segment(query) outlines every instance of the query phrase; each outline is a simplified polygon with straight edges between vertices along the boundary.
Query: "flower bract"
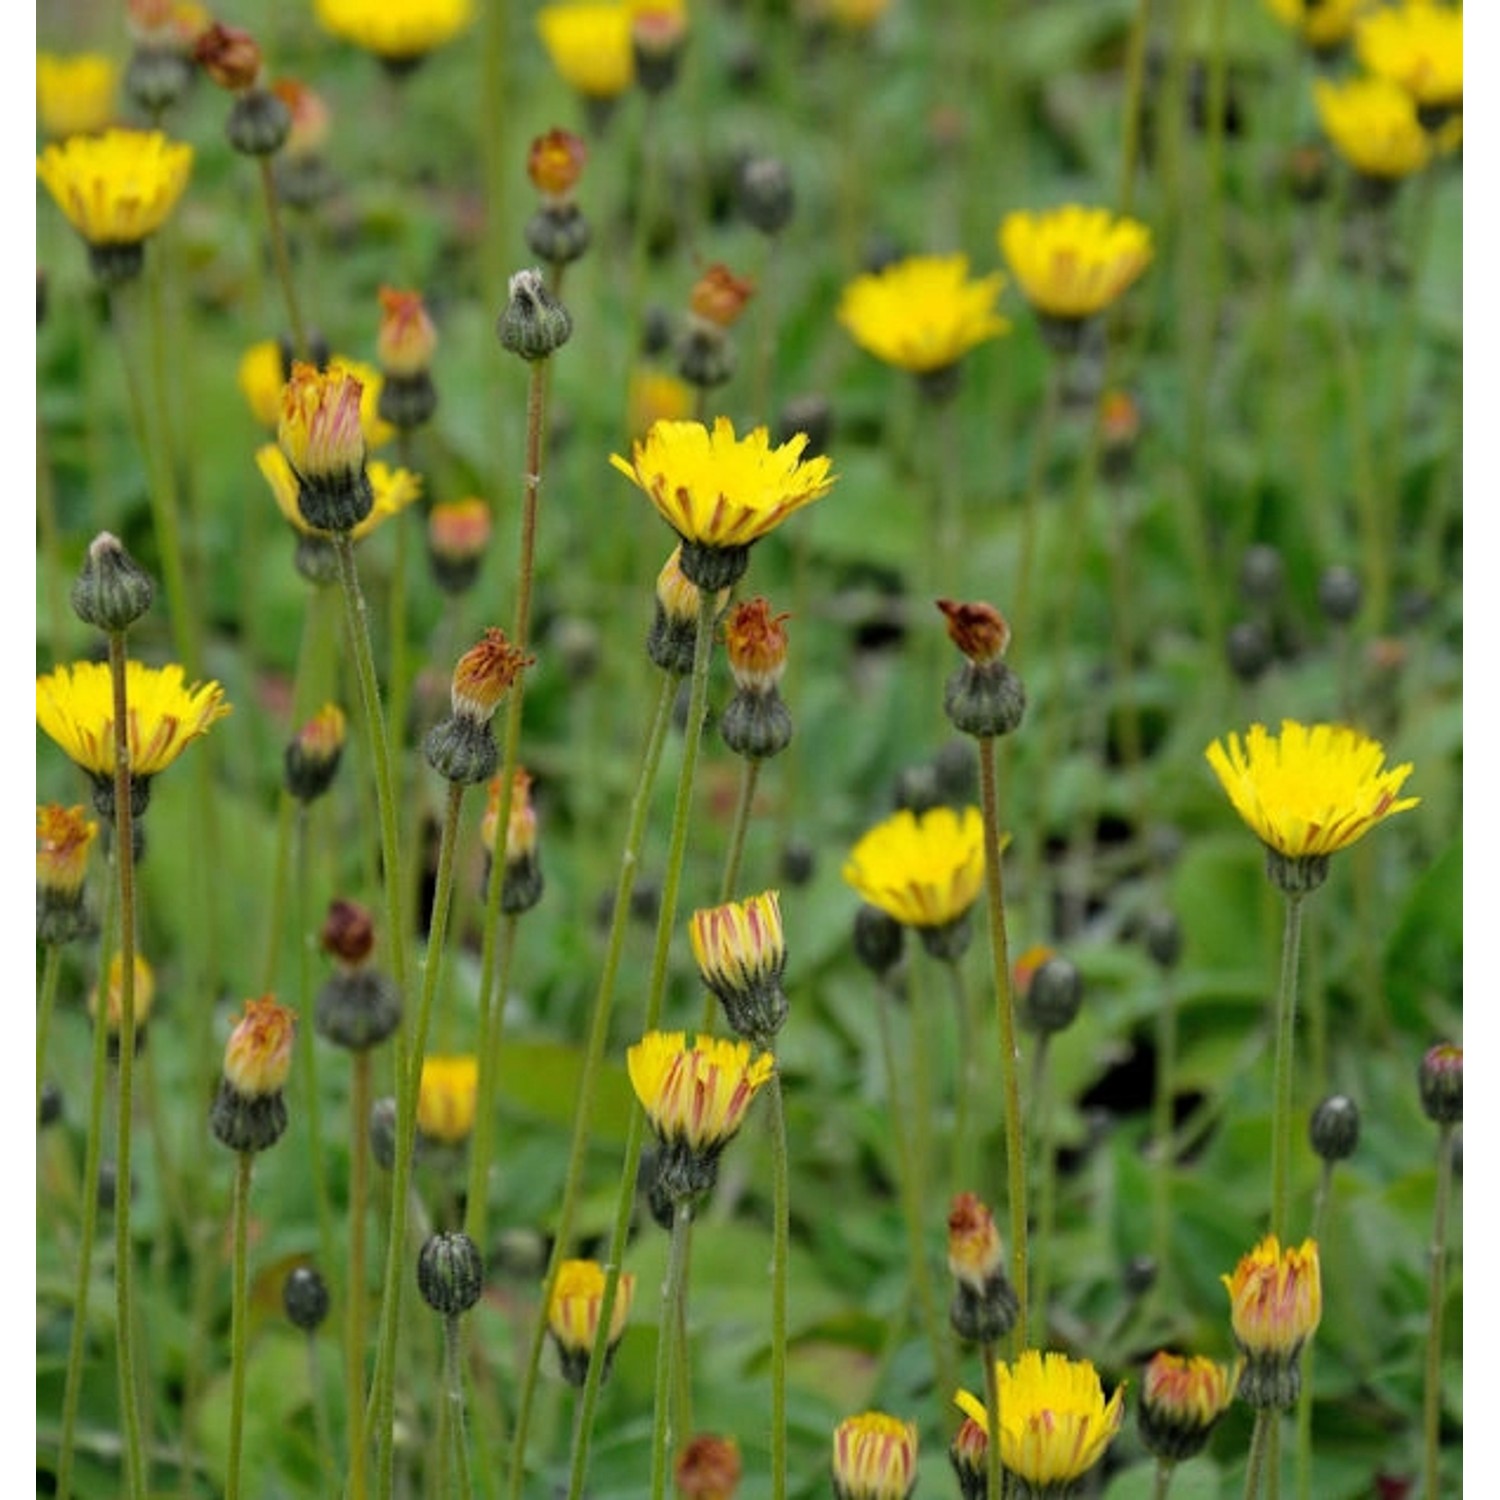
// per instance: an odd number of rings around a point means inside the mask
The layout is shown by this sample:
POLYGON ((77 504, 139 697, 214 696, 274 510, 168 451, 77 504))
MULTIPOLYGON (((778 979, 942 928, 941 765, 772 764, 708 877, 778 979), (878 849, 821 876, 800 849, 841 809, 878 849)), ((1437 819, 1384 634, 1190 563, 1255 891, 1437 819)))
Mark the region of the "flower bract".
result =
MULTIPOLYGON (((422 476, 403 468, 393 468, 382 461, 368 463, 367 471, 375 500, 369 513, 353 527, 349 534, 352 541, 360 541, 390 518, 399 514, 421 497, 422 476)), ((274 444, 266 444, 256 451, 256 462, 271 491, 283 518, 300 534, 311 537, 326 537, 331 534, 309 526, 299 507, 297 478, 282 450, 274 444)))
POLYGON ((912 256, 876 272, 858 276, 845 288, 836 316, 860 346, 886 363, 915 374, 930 374, 953 366, 974 346, 1010 331, 1010 323, 993 309, 1005 279, 999 271, 971 281, 966 256, 912 256))

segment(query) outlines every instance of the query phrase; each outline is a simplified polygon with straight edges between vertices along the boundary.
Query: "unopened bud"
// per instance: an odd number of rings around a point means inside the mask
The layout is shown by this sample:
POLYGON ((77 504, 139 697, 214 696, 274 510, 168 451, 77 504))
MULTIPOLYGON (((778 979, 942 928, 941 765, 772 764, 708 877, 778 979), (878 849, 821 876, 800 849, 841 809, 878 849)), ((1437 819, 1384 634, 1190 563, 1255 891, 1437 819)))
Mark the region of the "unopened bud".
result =
POLYGON ((1330 1163, 1346 1159, 1354 1153, 1358 1143, 1360 1131, 1360 1114, 1354 1100, 1345 1095, 1330 1095, 1319 1103, 1311 1116, 1309 1135, 1313 1151, 1324 1161, 1330 1163))
POLYGON ((529 361, 549 357, 566 343, 572 333, 572 319, 566 308, 549 291, 540 271, 525 268, 510 277, 508 302, 497 320, 497 334, 503 347, 529 361))
POLYGON ((74 611, 81 620, 107 633, 122 632, 150 610, 155 591, 153 581, 112 534, 101 531, 90 544, 82 567, 72 586, 71 600, 74 611))
POLYGON ((331 1304, 327 1285, 322 1276, 312 1267, 298 1265, 289 1272, 283 1284, 283 1307, 292 1325, 310 1334, 315 1332, 326 1319, 331 1304))
POLYGON ((480 1299, 483 1283, 483 1261, 477 1246, 464 1232, 436 1233, 426 1241, 419 1254, 417 1273, 418 1288, 428 1305, 446 1317, 456 1317, 472 1308, 480 1299))
POLYGON ((1460 1123, 1462 1116, 1462 1084, 1463 1052, 1461 1047, 1446 1043, 1433 1046, 1424 1057, 1418 1072, 1422 1106, 1429 1119, 1443 1125, 1460 1123))

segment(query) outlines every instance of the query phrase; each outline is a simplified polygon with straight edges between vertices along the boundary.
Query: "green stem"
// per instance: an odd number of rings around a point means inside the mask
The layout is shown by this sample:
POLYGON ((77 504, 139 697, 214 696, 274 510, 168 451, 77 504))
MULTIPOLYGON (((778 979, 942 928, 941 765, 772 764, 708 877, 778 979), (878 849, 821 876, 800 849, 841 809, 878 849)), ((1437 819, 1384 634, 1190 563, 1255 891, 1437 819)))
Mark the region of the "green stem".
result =
POLYGON ((298 958, 298 1012, 304 1023, 298 1027, 303 1079, 306 1134, 307 1168, 312 1180, 319 1232, 320 1252, 324 1266, 334 1263, 333 1222, 324 1167, 319 1078, 313 1020, 314 1002, 310 965, 312 940, 308 843, 309 806, 300 802, 297 807, 293 857, 296 868, 296 888, 294 932, 298 958))
POLYGON ((328 1425, 317 1339, 315 1333, 309 1332, 306 1338, 308 1366, 309 1396, 312 1412, 320 1476, 326 1493, 337 1493, 339 1489, 335 1459, 328 1425))
POLYGON ((987 1497, 1004 1497, 1006 1492, 1002 1475, 1001 1452, 1001 1430, 1000 1393, 997 1366, 997 1349, 993 1343, 983 1343, 981 1347, 985 1389, 987 1497))
POLYGON ((304 360, 309 357, 309 344, 296 293, 288 248, 279 206, 279 198, 270 156, 261 156, 259 162, 263 196, 266 208, 268 232, 276 273, 286 305, 294 352, 298 359, 304 360))
POLYGON ((944 965, 949 971, 953 994, 956 1025, 956 1098, 952 1166, 952 1193, 979 1189, 975 1177, 979 1155, 977 1134, 973 1119, 973 1104, 979 1092, 975 1017, 973 1000, 960 960, 947 960, 944 965))
POLYGON ((1007 612, 1015 634, 1012 651, 1013 659, 1019 659, 1029 640, 1035 640, 1039 634, 1030 615, 1044 479, 1061 403, 1061 365, 1058 357, 1049 355, 1043 403, 1032 440, 1023 506, 1020 551, 1013 607, 1007 612))
POLYGON ((1279 1239, 1284 1236, 1287 1216, 1292 1128, 1293 1058, 1303 896, 1289 892, 1286 896, 1281 972, 1277 1004, 1273 1088, 1271 1215, 1270 1232, 1279 1239))
POLYGON ((1273 1407, 1263 1407, 1257 1411, 1246 1470, 1244 1500, 1257 1500, 1267 1466, 1268 1452, 1272 1444, 1280 1412, 1273 1407))
POLYGON ((672 1444, 670 1395, 673 1358, 676 1341, 672 1334, 677 1320, 677 1309, 685 1288, 684 1272, 693 1219, 691 1203, 680 1200, 675 1207, 666 1274, 662 1289, 656 1365, 650 1492, 653 1500, 663 1500, 667 1491, 669 1456, 672 1444))
POLYGON ((350 1104, 350 1165, 348 1267, 345 1315, 345 1358, 348 1437, 348 1494, 351 1500, 363 1500, 367 1492, 367 1445, 360 1400, 365 1387, 365 1325, 367 1314, 367 1293, 365 1257, 369 1151, 368 1141, 371 1087, 371 1058, 367 1049, 353 1053, 350 1104))
POLYGON ((38 1008, 36 1054, 36 1110, 40 1112, 48 1038, 61 974, 61 944, 47 944, 38 1008))
POLYGON ((1167 1500, 1168 1493, 1176 1465, 1164 1459, 1157 1459, 1153 1480, 1153 1500, 1167 1500))
MULTIPOLYGON (((738 882, 745 844, 745 840, 762 762, 753 756, 742 760, 740 787, 725 858, 725 864, 718 891, 717 904, 722 905, 731 901, 738 882)), ((711 1028, 717 1009, 715 997, 710 993, 705 995, 700 1029, 706 1031, 711 1028)))
POLYGON ((56 506, 56 494, 51 465, 46 453, 44 425, 38 413, 36 424, 36 509, 42 559, 42 575, 45 611, 48 624, 48 643, 54 660, 65 660, 71 653, 64 650, 68 615, 66 606, 67 588, 63 567, 56 506))
MULTIPOLYGON (((508 1488, 512 1500, 519 1500, 524 1480, 524 1454, 540 1361, 547 1330, 547 1315, 561 1262, 568 1256, 573 1222, 592 1121, 599 1072, 608 1035, 613 996, 621 959, 631 897, 639 865, 650 803, 679 680, 674 674, 663 674, 633 799, 611 916, 611 922, 579 1083, 573 1133, 539 1316, 534 1319, 517 1406, 516 1430, 508 1488)), ((575 1425, 574 1452, 580 1448, 577 1438, 582 1424, 575 1425)))
POLYGON ((1019 1062, 1003 891, 993 736, 978 738, 987 903, 993 964, 993 980, 998 1014, 1004 1106, 1013 1285, 1019 1302, 1013 1347, 1019 1350, 1028 1347, 1027 1232, 1025 1157, 1019 1082, 1019 1062))
POLYGON ((1121 127, 1121 149, 1120 172, 1117 194, 1118 210, 1121 215, 1129 215, 1132 205, 1139 151, 1141 109, 1143 93, 1149 22, 1150 0, 1137 0, 1127 47, 1125 70, 1125 83, 1121 127))
POLYGON ((251 1151, 240 1151, 238 1155, 233 1200, 233 1256, 232 1279, 230 1419, 225 1500, 238 1500, 240 1487, 247 1346, 248 1289, 248 1204, 254 1155, 251 1151))
POLYGON ((1036 1347, 1048 1348, 1047 1309, 1056 1209, 1056 1165, 1051 1140, 1051 1103, 1048 1093, 1049 1034, 1043 1033, 1036 1046, 1033 1069, 1032 1113, 1035 1124, 1033 1145, 1038 1179, 1038 1232, 1034 1255, 1031 1301, 1034 1310, 1033 1337, 1036 1347))
MULTIPOLYGON (((131 1149, 134 1057, 136 1044, 135 1011, 136 920, 131 795, 131 762, 125 637, 123 631, 109 632, 109 657, 113 694, 114 738, 114 784, 120 936, 121 990, 118 1073, 117 1178, 115 1233, 116 1335, 121 1408, 125 1434, 127 1494, 134 1498, 146 1495, 146 1484, 134 1354, 133 1251, 131 1239, 131 1149)), ((107 975, 101 986, 101 1011, 106 1008, 107 975)))
POLYGON ((1157 1284, 1162 1287, 1169 1280, 1168 1267, 1171 1245, 1173 1173, 1175 1169, 1173 1103, 1176 1088, 1177 1000, 1176 986, 1171 974, 1163 974, 1157 1016, 1157 1070, 1153 1098, 1152 1149, 1154 1225, 1153 1250, 1157 1271, 1157 1284))
POLYGON ((450 1493, 462 1500, 471 1500, 473 1489, 468 1448, 461 1353, 461 1327, 459 1318, 451 1316, 444 1318, 444 1341, 449 1419, 448 1424, 451 1443, 454 1480, 450 1493))
POLYGON ((1439 1500, 1440 1419, 1441 1415, 1442 1311, 1445 1282, 1448 1219, 1452 1184, 1452 1124, 1444 1123, 1439 1130, 1436 1186, 1432 1242, 1429 1251, 1429 1309, 1423 1409, 1424 1483, 1423 1494, 1426 1500, 1439 1500))
MULTIPOLYGON (((1296 1416, 1296 1430, 1297 1488, 1299 1500, 1311 1500, 1312 1466, 1312 1394, 1314 1387, 1314 1360, 1317 1341, 1309 1341, 1301 1352, 1301 1379, 1296 1416)), ((1332 1186, 1333 1162, 1324 1160, 1308 1236, 1319 1246, 1321 1265, 1327 1265, 1326 1247, 1323 1236, 1323 1227, 1332 1186)))
MULTIPOLYGON (((471 1137, 466 1199, 466 1231, 476 1244, 482 1244, 488 1201, 491 1148, 500 1131, 495 1109, 504 1025, 504 1006, 509 990, 518 919, 516 915, 505 915, 498 934, 498 976, 489 983, 481 982, 479 1000, 479 1068, 477 1120, 484 1123, 471 1137)), ((503 858, 492 865, 488 883, 493 887, 504 882, 503 858)), ((497 824, 497 846, 503 851, 503 837, 497 824)))
POLYGON ((779 1065, 771 1074, 768 1089, 771 1126, 773 1189, 772 1327, 771 1354, 771 1383, 772 1403, 771 1458, 773 1500, 787 1500, 787 1387, 789 1220, 790 1193, 787 1131, 779 1065))

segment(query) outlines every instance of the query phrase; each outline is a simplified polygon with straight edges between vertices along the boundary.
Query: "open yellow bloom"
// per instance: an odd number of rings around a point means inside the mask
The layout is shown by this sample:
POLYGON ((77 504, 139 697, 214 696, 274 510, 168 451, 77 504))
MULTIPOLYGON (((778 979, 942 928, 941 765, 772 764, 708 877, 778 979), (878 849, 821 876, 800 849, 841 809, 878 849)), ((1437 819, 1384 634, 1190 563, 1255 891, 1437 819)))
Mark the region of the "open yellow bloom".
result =
POLYGON ((84 53, 66 56, 43 52, 36 55, 37 112, 43 131, 49 136, 59 139, 104 130, 114 118, 119 68, 111 58, 98 53, 84 53))
POLYGON ((766 427, 758 427, 737 440, 731 420, 720 416, 711 430, 697 421, 656 421, 644 439, 634 442, 630 461, 611 454, 611 464, 648 495, 658 512, 683 541, 681 569, 695 586, 714 590, 726 587, 744 573, 745 549, 775 528, 786 516, 828 493, 835 481, 826 455, 800 461, 807 439, 801 433, 773 448, 766 427), (716 563, 707 553, 726 554, 716 563))
POLYGON ((1463 92, 1463 10, 1458 6, 1440 6, 1425 0, 1409 0, 1403 5, 1381 8, 1360 21, 1355 32, 1356 52, 1365 69, 1404 88, 1421 107, 1452 108, 1461 104, 1463 92))
MULTIPOLYGON (((547 1311, 548 1330, 557 1345, 565 1378, 578 1387, 583 1385, 601 1318, 606 1279, 605 1268, 594 1260, 575 1260, 561 1262, 547 1311)), ((637 1279, 629 1272, 620 1272, 606 1342, 605 1371, 624 1332, 633 1301, 637 1279)))
POLYGON ((1370 0, 1268 0, 1269 7, 1282 23, 1296 32, 1305 45, 1317 51, 1330 51, 1348 40, 1361 13, 1369 9, 1370 0))
POLYGON ((282 391, 285 384, 285 375, 280 345, 275 339, 266 339, 253 344, 242 356, 237 371, 237 382, 255 421, 263 427, 275 430, 280 416, 282 391))
POLYGON ((837 312, 838 319, 862 348, 889 364, 917 375, 932 374, 956 364, 972 347, 1010 331, 1010 323, 993 309, 1006 279, 998 272, 970 281, 967 256, 912 256, 876 272, 858 276, 845 288, 837 312))
MULTIPOLYGON (((1005 1470, 1021 1483, 1024 1497, 1070 1492, 1068 1487, 1097 1464, 1124 1419, 1123 1384, 1106 1403, 1098 1375, 1091 1362, 1071 1360, 1063 1354, 1027 1349, 1012 1366, 996 1361, 995 1370, 998 1384, 1001 1461, 1005 1470)), ((954 1398, 965 1414, 988 1431, 988 1416, 983 1402, 965 1390, 954 1398)))
POLYGON ((1432 155, 1432 143, 1418 119, 1415 100, 1404 88, 1384 78, 1353 78, 1341 83, 1319 80, 1314 85, 1317 110, 1322 127, 1339 154, 1363 177, 1395 182, 1424 168, 1432 155))
POLYGON ((918 1432, 916 1425, 882 1412, 869 1411, 840 1422, 833 1435, 832 1471, 836 1500, 907 1500, 915 1487, 918 1432))
MULTIPOLYGON (((422 476, 403 468, 394 468, 380 461, 368 463, 366 470, 374 495, 372 509, 348 534, 356 542, 367 536, 385 521, 406 509, 422 495, 422 476)), ((276 444, 266 444, 256 451, 256 461, 284 518, 302 536, 327 539, 331 534, 314 528, 307 523, 298 505, 298 482, 290 464, 281 449, 276 444)))
POLYGON ((459 1145, 473 1132, 477 1113, 478 1059, 473 1055, 453 1056, 428 1055, 422 1063, 417 1110, 417 1126, 425 1138, 447 1145, 459 1145))
POLYGON ((998 232, 999 245, 1025 298, 1038 312, 1055 319, 1080 320, 1097 314, 1114 302, 1145 270, 1153 256, 1150 231, 1145 225, 1127 217, 1115 218, 1108 210, 1069 204, 1044 213, 1015 212, 1006 216, 998 232))
MULTIPOLYGON (((153 777, 174 762, 185 747, 231 711, 217 681, 185 687, 183 668, 176 664, 154 669, 131 659, 125 666, 130 768, 135 778, 153 777)), ((97 779, 112 778, 114 771, 114 706, 110 667, 103 663, 83 662, 62 666, 36 680, 37 718, 40 728, 62 748, 74 762, 97 779)))
POLYGON ((753 1057, 750 1043, 699 1036, 689 1046, 685 1033, 652 1031, 627 1051, 629 1079, 657 1135, 667 1144, 680 1144, 697 1153, 717 1155, 739 1129, 754 1097, 773 1072, 774 1058, 768 1051, 753 1057))
POLYGON ((472 0, 316 0, 315 11, 321 26, 332 35, 373 54, 385 62, 397 65, 414 63, 457 36, 469 24, 473 13, 472 0))
POLYGON ((1383 746, 1354 728, 1324 724, 1309 726, 1285 719, 1278 738, 1260 724, 1252 725, 1243 742, 1235 732, 1207 747, 1206 757, 1240 817, 1268 848, 1291 860, 1325 856, 1347 848, 1383 819, 1416 806, 1421 799, 1397 796, 1413 767, 1409 763, 1386 769, 1383 746))
POLYGON ((193 160, 192 146, 171 142, 161 132, 111 129, 98 136, 75 136, 62 143, 49 145, 36 162, 39 177, 72 225, 91 246, 100 247, 138 244, 162 226, 186 187, 193 160))
POLYGON ((941 805, 918 816, 905 808, 868 831, 855 845, 843 867, 843 877, 865 901, 906 926, 939 927, 958 921, 976 900, 984 881, 983 825, 979 809, 969 806, 961 814, 941 805))
POLYGON ((634 79, 634 60, 631 37, 632 9, 628 4, 598 3, 586 0, 581 3, 546 4, 536 13, 537 30, 553 65, 564 82, 585 97, 602 101, 614 99, 630 87, 634 79))

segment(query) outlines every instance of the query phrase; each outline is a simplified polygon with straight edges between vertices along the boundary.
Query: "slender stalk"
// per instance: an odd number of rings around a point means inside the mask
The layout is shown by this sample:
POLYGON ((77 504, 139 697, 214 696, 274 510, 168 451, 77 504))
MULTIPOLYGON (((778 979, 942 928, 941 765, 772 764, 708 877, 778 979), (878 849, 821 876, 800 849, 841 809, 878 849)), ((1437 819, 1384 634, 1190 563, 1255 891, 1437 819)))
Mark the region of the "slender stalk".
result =
POLYGON ((985 1406, 987 1421, 986 1465, 988 1497, 1004 1497, 1005 1492, 1002 1475, 1000 1434, 1001 1424, 999 1381, 996 1365, 998 1355, 994 1343, 984 1343, 981 1347, 981 1356, 984 1370, 985 1406))
MULTIPOLYGON (((490 983, 481 982, 479 1001, 479 1068, 477 1120, 486 1123, 486 1128, 476 1129, 470 1142, 469 1163, 466 1197, 466 1230, 477 1245, 485 1227, 491 1147, 498 1134, 494 1103, 499 1074, 505 1003, 509 990, 518 919, 517 915, 505 915, 498 934, 498 976, 490 983)), ((504 882, 503 858, 493 864, 489 878, 491 888, 504 882)), ((503 837, 497 824, 497 845, 503 852, 503 837)))
POLYGON ((335 1458, 329 1429, 316 1333, 309 1332, 306 1339, 308 1367, 309 1397, 312 1410, 315 1442, 318 1456, 319 1471, 326 1493, 333 1494, 339 1491, 335 1458))
MULTIPOLYGON (((679 679, 662 672, 656 707, 643 754, 618 876, 608 938, 585 1051, 564 1186, 539 1315, 534 1320, 520 1389, 508 1490, 511 1500, 519 1500, 524 1480, 524 1453, 547 1322, 545 1311, 550 1304, 561 1262, 567 1257, 585 1155, 591 1129, 598 1074, 604 1052, 633 888, 640 860, 650 802, 679 679)), ((575 1423, 574 1452, 579 1452, 581 1423, 575 1423)))
POLYGON ((1276 1408, 1265 1407, 1258 1410, 1253 1430, 1245 1479, 1244 1500, 1257 1500, 1267 1466, 1268 1451, 1272 1444, 1280 1413, 1276 1408))
MULTIPOLYGON (((133 1253, 130 1231, 131 1209, 131 1140, 135 1030, 135 896, 131 794, 131 762, 125 638, 123 630, 109 632, 109 659, 113 691, 114 741, 114 785, 121 971, 116 1160, 118 1187, 114 1211, 115 1239, 116 1334, 120 1397, 125 1437, 127 1494, 133 1497, 145 1496, 146 1484, 134 1356, 133 1253)), ((107 978, 101 984, 101 1011, 105 1009, 107 978)))
POLYGON ((1440 1419, 1441 1415, 1442 1309, 1445 1284, 1447 1230, 1452 1183, 1452 1123, 1444 1123, 1439 1130, 1433 1236, 1429 1251, 1429 1307, 1423 1413, 1424 1479, 1423 1494, 1426 1500, 1439 1500, 1440 1419))
POLYGON ((248 1151, 238 1152, 233 1201, 233 1257, 232 1276, 230 1421, 225 1500, 239 1500, 246 1362, 246 1327, 248 1312, 248 1203, 254 1154, 248 1151))
POLYGON ((36 1054, 36 1109, 40 1112, 48 1038, 58 989, 61 970, 61 944, 46 944, 41 990, 38 1006, 36 1054))
POLYGON ((1302 922, 1302 895, 1287 893, 1286 899, 1281 972, 1276 1014, 1276 1033, 1273 1083, 1271 1233, 1280 1239, 1284 1235, 1287 1215, 1292 1126, 1292 1082, 1298 970, 1302 922))
POLYGON ((1014 1332, 1015 1349, 1028 1348, 1027 1226, 1024 1145, 1019 1082, 1019 1062, 1003 891, 993 736, 982 736, 977 740, 980 774, 987 902, 993 964, 993 980, 998 1014, 1005 1123, 1012 1268, 1011 1277, 1020 1307, 1014 1332))
POLYGON ((280 211, 279 198, 270 156, 263 156, 258 159, 267 219, 268 232, 276 274, 286 305, 294 351, 298 359, 308 359, 309 345, 296 293, 287 242, 280 211))
POLYGON ((1125 85, 1121 127, 1121 149, 1120 172, 1117 194, 1119 213, 1128 215, 1132 207, 1140 140, 1140 126, 1149 22, 1150 0, 1137 0, 1127 47, 1125 70, 1125 85))
POLYGON ((693 1217, 691 1203, 680 1200, 675 1207, 666 1274, 662 1289, 656 1365, 650 1492, 653 1500, 663 1500, 667 1492, 669 1457, 672 1445, 670 1391, 675 1340, 673 1333, 677 1318, 677 1309, 685 1289, 685 1267, 693 1217))
MULTIPOLYGON (((324 1167, 320 1095, 314 1025, 304 1024, 298 1027, 304 1097, 302 1113, 306 1121, 307 1168, 312 1180, 319 1233, 320 1252, 324 1266, 332 1264, 334 1257, 333 1222, 324 1167)), ((308 839, 309 808, 305 802, 297 804, 293 858, 296 868, 295 931, 298 960, 298 1013, 310 1024, 314 1007, 310 966, 311 939, 308 839)))
MULTIPOLYGON (((758 782, 761 760, 748 756, 742 760, 740 787, 716 903, 722 905, 731 901, 738 882, 745 844, 745 838, 758 782)), ((700 1028, 706 1031, 711 1028, 717 1008, 714 996, 710 993, 705 995, 700 1028)))
POLYGON ((1153 1480, 1153 1500, 1167 1500, 1168 1493, 1176 1465, 1166 1460, 1159 1458, 1156 1463, 1153 1480))
POLYGON ((979 1155, 977 1133, 972 1116, 973 1103, 979 1092, 974 1003, 959 959, 943 962, 949 973, 953 992, 957 1044, 956 1067, 956 1096, 952 1168, 952 1191, 977 1190, 975 1176, 979 1155))
POLYGON ((439 851, 435 891, 420 1001, 403 1073, 398 1055, 397 1147, 391 1175, 392 1207, 377 1358, 370 1402, 375 1417, 378 1448, 376 1491, 381 1500, 390 1500, 394 1479, 394 1394, 397 1333, 400 1310, 405 1246, 418 1093, 429 1025, 441 967, 448 915, 451 905, 459 816, 465 787, 460 783, 450 783, 439 851))
POLYGON ((789 1233, 789 1202, 790 1194, 787 1131, 779 1065, 772 1071, 767 1092, 771 1119, 773 1207, 771 1387, 772 1400, 771 1469, 773 1500, 787 1500, 787 1380, 789 1233))
POLYGON ((56 504, 56 494, 51 465, 46 453, 44 425, 39 414, 36 423, 36 508, 42 565, 41 570, 49 644, 54 660, 66 659, 67 586, 63 567, 56 504))
POLYGON ((365 1243, 369 1172, 368 1130, 371 1099, 371 1059, 367 1049, 353 1053, 350 1104, 350 1167, 348 1261, 345 1316, 345 1357, 348 1440, 348 1500, 363 1500, 367 1493, 367 1450, 360 1396, 365 1389, 365 1326, 367 1314, 367 1288, 365 1264, 365 1243))
MULTIPOLYGON (((1316 1340, 1310 1340, 1301 1351, 1301 1382, 1296 1413, 1297 1492, 1300 1500, 1311 1500, 1312 1410, 1312 1394, 1314 1387, 1314 1359, 1316 1351, 1316 1340)), ((1331 1194, 1333 1162, 1324 1160, 1308 1236, 1319 1245, 1321 1263, 1326 1266, 1327 1260, 1322 1228, 1331 1194)))
POLYGON ((1041 506, 1047 462, 1050 456, 1061 402, 1062 373, 1060 358, 1049 356, 1043 402, 1032 440, 1022 512, 1022 527, 1017 575, 1014 590, 1014 604, 1007 612, 1015 632, 1012 644, 1012 658, 1019 658, 1027 638, 1035 639, 1041 633, 1032 627, 1031 606, 1041 506))
POLYGON ((449 1493, 461 1500, 471 1500, 473 1489, 469 1458, 464 1402, 460 1319, 454 1315, 444 1318, 444 1345, 449 1419, 448 1424, 453 1466, 453 1481, 449 1493))
POLYGON ((1168 1262, 1171 1246, 1173 1178, 1176 1163, 1173 1145, 1173 1103, 1176 1086, 1177 1018, 1177 993, 1175 981, 1170 973, 1163 973, 1157 1015, 1157 1067, 1152 1109, 1153 1175, 1153 1249, 1159 1287, 1168 1282, 1168 1262))
POLYGON ((1031 1301, 1034 1310, 1033 1335, 1036 1347, 1048 1348, 1047 1311, 1056 1205, 1056 1164, 1051 1138, 1051 1101, 1049 1095, 1047 1065, 1050 1053, 1050 1035, 1045 1033, 1037 1041, 1033 1068, 1032 1115, 1034 1126, 1033 1148, 1038 1179, 1038 1235, 1033 1259, 1031 1301))

